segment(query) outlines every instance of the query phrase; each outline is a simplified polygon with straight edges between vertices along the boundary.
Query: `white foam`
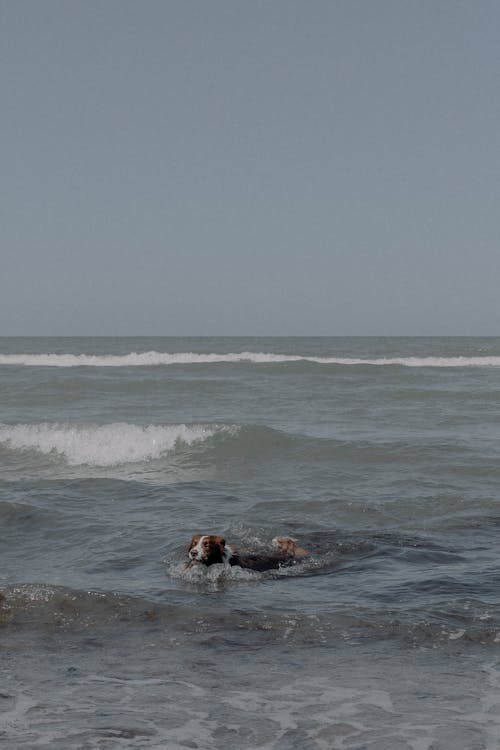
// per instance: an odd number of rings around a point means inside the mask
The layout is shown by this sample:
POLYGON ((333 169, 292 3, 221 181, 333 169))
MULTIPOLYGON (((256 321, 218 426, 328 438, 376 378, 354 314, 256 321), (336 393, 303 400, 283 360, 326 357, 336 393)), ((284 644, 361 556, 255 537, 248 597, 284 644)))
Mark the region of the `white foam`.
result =
POLYGON ((54 453, 61 456, 71 465, 109 466, 146 461, 157 459, 183 445, 189 445, 209 439, 217 432, 232 429, 221 426, 185 425, 186 424, 141 426, 136 424, 116 423, 101 425, 78 425, 51 423, 9 425, 0 423, 0 444, 4 444, 10 449, 24 450, 31 449, 44 454, 54 453))
POLYGON ((186 352, 174 353, 149 351, 140 353, 133 352, 121 355, 57 354, 52 353, 40 354, 0 354, 0 365, 64 367, 126 367, 161 366, 195 364, 231 363, 246 362, 257 364, 290 363, 302 361, 323 364, 354 366, 361 365, 419 367, 500 367, 500 356, 489 356, 475 357, 467 356, 445 357, 398 357, 364 358, 326 357, 259 352, 244 352, 223 354, 186 352))

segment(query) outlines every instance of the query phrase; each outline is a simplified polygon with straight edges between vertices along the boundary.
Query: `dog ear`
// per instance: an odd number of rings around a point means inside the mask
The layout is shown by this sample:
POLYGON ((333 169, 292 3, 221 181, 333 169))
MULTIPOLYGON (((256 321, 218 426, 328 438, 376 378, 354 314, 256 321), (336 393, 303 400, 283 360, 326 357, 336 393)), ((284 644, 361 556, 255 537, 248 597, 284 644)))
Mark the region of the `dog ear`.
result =
POLYGON ((201 536, 200 534, 195 534, 192 538, 188 548, 188 551, 194 546, 197 544, 201 536))
POLYGON ((226 543, 225 540, 226 539, 222 537, 218 537, 217 540, 217 541, 222 548, 224 548, 226 543))

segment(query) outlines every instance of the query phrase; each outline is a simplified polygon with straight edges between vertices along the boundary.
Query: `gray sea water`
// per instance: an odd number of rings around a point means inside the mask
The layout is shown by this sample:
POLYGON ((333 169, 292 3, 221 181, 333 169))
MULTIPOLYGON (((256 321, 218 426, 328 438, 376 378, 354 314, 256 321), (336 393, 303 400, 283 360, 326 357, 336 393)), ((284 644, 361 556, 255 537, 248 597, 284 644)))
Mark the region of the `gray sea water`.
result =
POLYGON ((2 338, 0 344, 0 744, 7 749, 102 750, 121 748, 297 750, 363 749, 378 750, 492 750, 500 747, 500 338, 32 338, 2 338), (220 533, 237 548, 264 549, 274 535, 294 535, 312 554, 302 563, 270 573, 259 574, 221 566, 184 570, 188 542, 193 532, 220 533))

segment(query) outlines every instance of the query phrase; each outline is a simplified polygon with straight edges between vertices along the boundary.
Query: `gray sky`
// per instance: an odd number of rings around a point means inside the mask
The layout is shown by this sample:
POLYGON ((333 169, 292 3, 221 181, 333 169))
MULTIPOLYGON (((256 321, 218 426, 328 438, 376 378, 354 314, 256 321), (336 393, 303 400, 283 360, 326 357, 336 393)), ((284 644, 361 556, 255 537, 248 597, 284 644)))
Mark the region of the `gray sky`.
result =
POLYGON ((330 335, 499 334, 500 313, 500 2, 494 0, 103 0, 0 0, 1 202, 0 333, 5 335, 152 334, 330 335))

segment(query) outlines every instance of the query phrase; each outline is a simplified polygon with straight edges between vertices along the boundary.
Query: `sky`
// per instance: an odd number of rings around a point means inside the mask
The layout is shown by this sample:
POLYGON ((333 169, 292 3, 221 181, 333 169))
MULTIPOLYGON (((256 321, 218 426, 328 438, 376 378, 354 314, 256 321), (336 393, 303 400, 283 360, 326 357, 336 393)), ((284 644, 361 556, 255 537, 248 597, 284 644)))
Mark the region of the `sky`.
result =
POLYGON ((500 329, 500 2, 491 0, 0 0, 0 335, 497 335, 500 329))

